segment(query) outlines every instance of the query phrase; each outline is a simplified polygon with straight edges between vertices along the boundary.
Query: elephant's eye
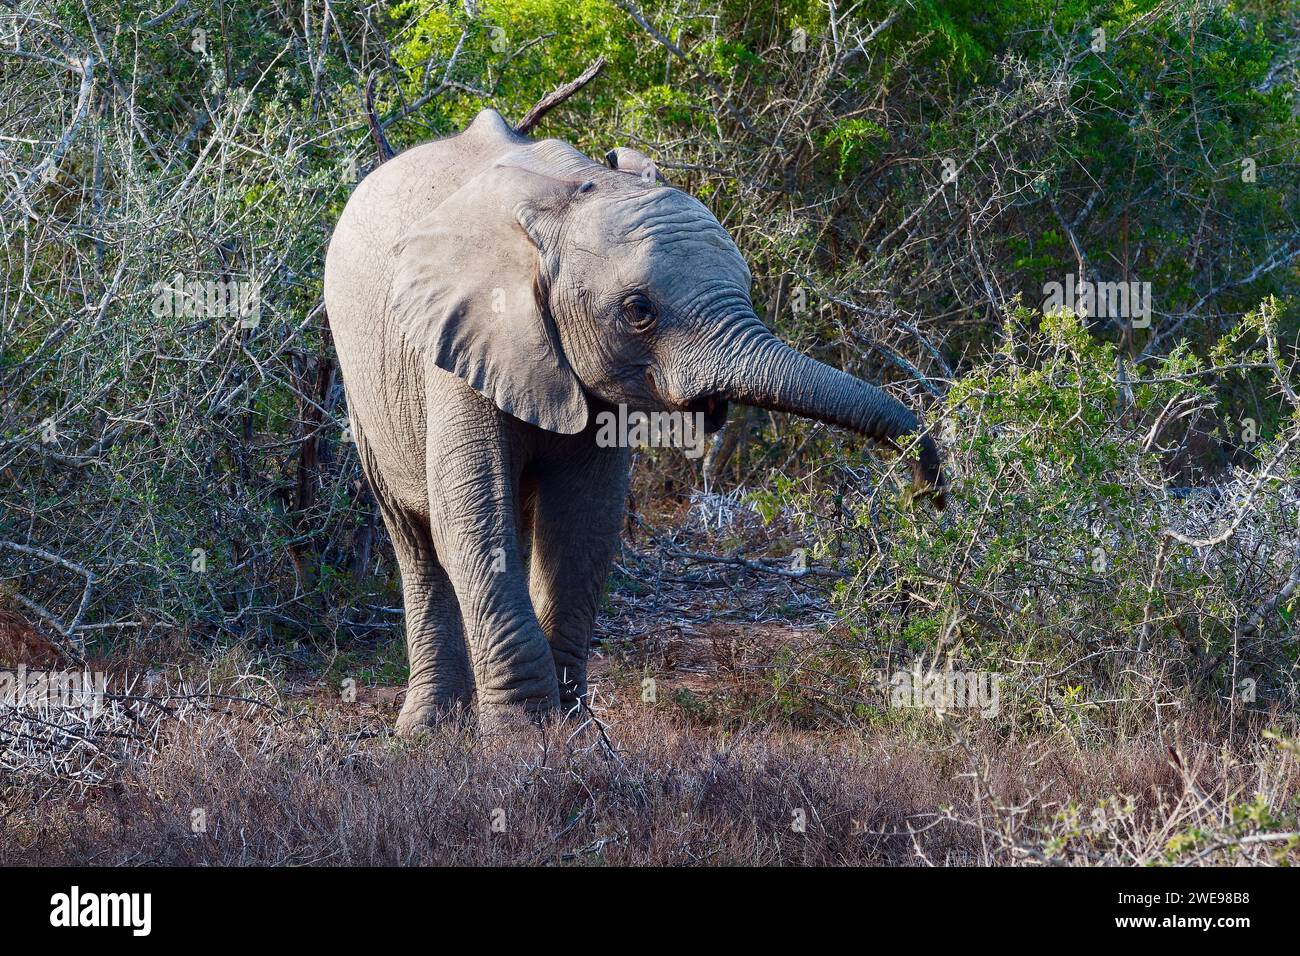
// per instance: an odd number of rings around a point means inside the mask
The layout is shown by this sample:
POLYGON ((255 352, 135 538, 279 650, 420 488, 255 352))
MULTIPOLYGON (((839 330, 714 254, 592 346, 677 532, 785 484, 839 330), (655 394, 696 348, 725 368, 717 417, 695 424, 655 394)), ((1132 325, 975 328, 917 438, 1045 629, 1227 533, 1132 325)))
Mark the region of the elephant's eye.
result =
POLYGON ((623 307, 625 315, 630 325, 638 332, 646 332, 653 328, 657 315, 653 304, 646 296, 637 294, 625 299, 623 307))

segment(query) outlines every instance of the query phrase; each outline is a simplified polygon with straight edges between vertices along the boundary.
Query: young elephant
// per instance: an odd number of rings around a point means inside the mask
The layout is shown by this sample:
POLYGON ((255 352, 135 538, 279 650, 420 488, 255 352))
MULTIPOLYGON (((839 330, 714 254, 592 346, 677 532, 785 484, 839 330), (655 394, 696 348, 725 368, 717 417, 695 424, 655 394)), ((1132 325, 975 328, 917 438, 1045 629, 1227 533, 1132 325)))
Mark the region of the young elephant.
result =
MULTIPOLYGON (((631 452, 597 439, 597 414, 623 405, 634 411, 701 413, 709 431, 725 422, 728 401, 795 413, 857 430, 889 446, 919 428, 916 416, 877 388, 797 353, 774 337, 757 318, 749 298, 750 272, 727 232, 701 203, 662 182, 635 150, 611 150, 608 169, 557 140, 532 141, 515 133, 495 111, 485 109, 464 133, 411 149, 382 165, 358 186, 335 228, 325 266, 325 300, 348 392, 352 432, 397 553, 405 598, 411 683, 397 726, 408 733, 476 700, 483 725, 511 724, 571 706, 584 691, 593 618, 623 522, 631 452), (531 515, 531 557, 524 545, 531 515)), ((913 468, 917 487, 937 493, 943 485, 937 451, 927 434, 913 468)))

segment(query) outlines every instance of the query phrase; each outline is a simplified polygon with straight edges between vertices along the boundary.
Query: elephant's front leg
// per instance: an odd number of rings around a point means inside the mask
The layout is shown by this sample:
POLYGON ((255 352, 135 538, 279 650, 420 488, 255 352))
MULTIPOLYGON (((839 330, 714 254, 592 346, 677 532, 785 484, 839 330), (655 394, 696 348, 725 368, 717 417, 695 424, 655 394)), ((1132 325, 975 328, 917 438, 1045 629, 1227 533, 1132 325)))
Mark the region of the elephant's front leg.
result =
POLYGON ((439 557, 456 594, 475 678, 480 722, 486 730, 528 723, 556 710, 560 699, 549 645, 533 611, 519 545, 516 488, 518 472, 511 439, 499 422, 484 422, 478 427, 447 430, 430 446, 429 465, 430 528, 439 557))
POLYGON ((624 521, 631 455, 623 448, 598 449, 587 435, 565 439, 563 453, 539 473, 533 535, 530 586, 537 617, 549 639, 560 689, 561 705, 567 712, 587 690, 588 657, 594 621, 624 521))

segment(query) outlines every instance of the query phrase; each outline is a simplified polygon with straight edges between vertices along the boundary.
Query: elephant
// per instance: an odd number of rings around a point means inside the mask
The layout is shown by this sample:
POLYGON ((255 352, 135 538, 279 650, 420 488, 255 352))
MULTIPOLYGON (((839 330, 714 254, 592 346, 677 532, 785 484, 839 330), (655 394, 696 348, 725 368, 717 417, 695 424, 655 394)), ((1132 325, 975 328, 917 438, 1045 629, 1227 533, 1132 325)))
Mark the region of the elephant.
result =
POLYGON ((384 162, 358 184, 340 216, 327 248, 324 299, 346 391, 351 435, 396 553, 404 599, 410 679, 396 730, 408 735, 475 707, 480 728, 525 726, 572 710, 587 691, 587 661, 595 616, 625 519, 632 453, 625 443, 596 440, 596 419, 613 409, 687 413, 713 432, 725 424, 729 402, 793 413, 855 430, 898 452, 909 434, 913 487, 942 507, 944 478, 936 445, 911 411, 884 391, 793 350, 765 327, 750 300, 750 269, 728 233, 700 201, 666 183, 644 154, 624 146, 610 151, 602 165, 560 140, 526 138, 487 108, 461 133, 415 146, 384 162))

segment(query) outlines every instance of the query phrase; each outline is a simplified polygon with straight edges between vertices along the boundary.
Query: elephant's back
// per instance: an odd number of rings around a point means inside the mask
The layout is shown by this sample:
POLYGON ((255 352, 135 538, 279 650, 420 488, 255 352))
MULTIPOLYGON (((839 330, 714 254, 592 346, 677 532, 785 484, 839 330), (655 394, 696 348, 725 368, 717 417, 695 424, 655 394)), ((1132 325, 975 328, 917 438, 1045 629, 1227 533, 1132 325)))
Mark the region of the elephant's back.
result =
POLYGON ((483 110, 465 132, 408 149, 379 166, 359 184, 347 202, 329 242, 325 266, 325 297, 332 327, 338 331, 341 326, 380 319, 375 301, 386 295, 394 258, 393 247, 407 231, 503 153, 527 140, 510 129, 495 110, 483 110))
POLYGON ((408 149, 375 169, 354 189, 332 234, 325 260, 324 292, 327 314, 347 391, 350 416, 370 455, 384 463, 383 481, 398 499, 423 495, 426 403, 423 361, 387 320, 387 300, 395 258, 394 247, 406 232, 505 151, 523 142, 494 111, 484 111, 464 133, 408 149))

